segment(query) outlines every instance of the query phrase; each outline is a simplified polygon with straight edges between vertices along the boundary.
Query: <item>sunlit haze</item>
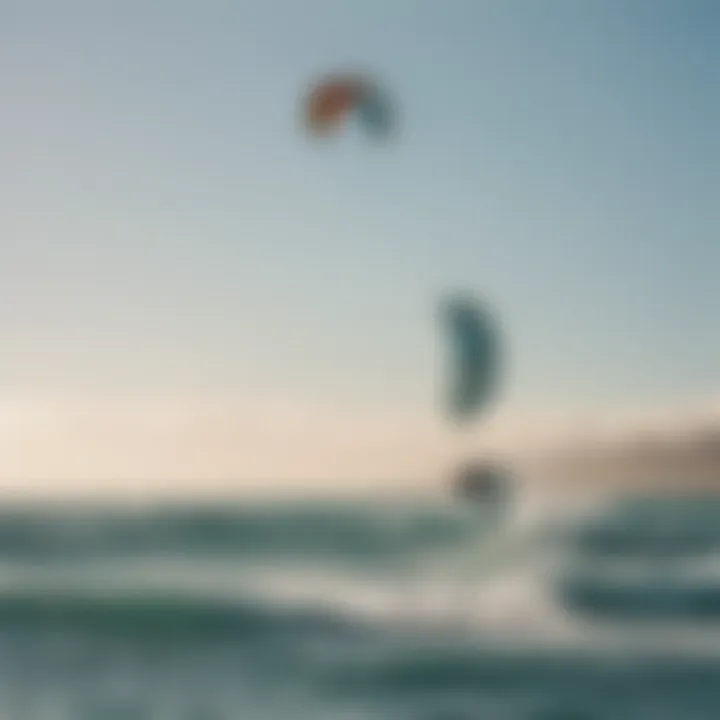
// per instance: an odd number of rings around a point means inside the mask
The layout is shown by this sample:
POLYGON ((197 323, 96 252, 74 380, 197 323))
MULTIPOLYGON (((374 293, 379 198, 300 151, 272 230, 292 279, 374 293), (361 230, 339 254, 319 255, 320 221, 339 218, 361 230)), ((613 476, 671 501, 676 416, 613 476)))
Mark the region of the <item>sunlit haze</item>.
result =
POLYGON ((442 351, 434 303, 445 288, 462 287, 489 297, 500 312, 510 359, 503 397, 485 425, 479 424, 463 446, 515 448, 560 428, 582 434, 585 420, 618 425, 717 410, 719 393, 720 139, 718 4, 710 0, 610 0, 531 2, 365 0, 107 3, 45 0, 33 3, 0 2, 0 189, 0 324, 3 340, 0 382, 0 477, 7 492, 154 488, 243 490, 284 486, 389 484, 416 478, 432 483, 458 446, 437 409, 442 351), (371 143, 353 125, 332 142, 310 142, 298 124, 298 100, 314 77, 337 68, 364 68, 378 77, 399 107, 400 131, 390 144, 371 143))

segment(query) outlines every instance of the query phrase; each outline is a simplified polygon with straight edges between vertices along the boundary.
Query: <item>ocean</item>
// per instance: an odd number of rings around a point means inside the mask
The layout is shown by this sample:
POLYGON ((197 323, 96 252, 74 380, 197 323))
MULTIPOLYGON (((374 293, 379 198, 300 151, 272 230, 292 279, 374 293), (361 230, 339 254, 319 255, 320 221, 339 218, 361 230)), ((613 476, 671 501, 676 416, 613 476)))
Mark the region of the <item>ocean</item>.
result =
POLYGON ((226 503, 125 508, 90 506, 8 506, 0 514, 0 719, 5 720, 118 720, 123 719, 246 720, 470 720, 704 720, 720 719, 720 498, 633 499, 551 511, 541 505, 521 522, 512 516, 500 527, 488 517, 442 500, 381 500, 226 503))

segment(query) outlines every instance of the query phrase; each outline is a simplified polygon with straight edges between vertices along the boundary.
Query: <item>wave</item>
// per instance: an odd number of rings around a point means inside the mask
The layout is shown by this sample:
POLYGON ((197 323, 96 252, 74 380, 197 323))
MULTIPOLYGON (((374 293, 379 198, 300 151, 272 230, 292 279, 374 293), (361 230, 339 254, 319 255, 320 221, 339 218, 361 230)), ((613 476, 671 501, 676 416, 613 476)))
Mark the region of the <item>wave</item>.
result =
POLYGON ((7 511, 0 515, 0 560, 60 560, 112 556, 119 557, 174 553, 197 555, 227 555, 258 554, 382 559, 428 547, 449 545, 466 537, 472 529, 448 508, 415 508, 381 505, 328 504, 323 506, 255 506, 226 508, 169 508, 135 513, 96 509, 87 512, 52 510, 7 511))
POLYGON ((300 637, 347 636, 369 632, 358 623, 321 609, 276 607, 267 604, 236 600, 231 602, 206 597, 166 594, 143 594, 120 596, 113 594, 93 594, 78 592, 34 592, 21 590, 0 595, 0 631, 14 633, 30 630, 34 632, 67 631, 149 640, 167 638, 178 640, 199 639, 240 639, 244 642, 255 640, 264 643, 277 639, 285 643, 300 637))
POLYGON ((664 682, 671 682, 674 687, 682 684, 687 692, 720 687, 720 663, 708 663, 705 659, 691 660, 684 658, 646 656, 642 661, 622 662, 618 654, 609 654, 603 657, 593 653, 571 651, 561 652, 498 652, 496 648, 466 650, 417 647, 412 650, 405 649, 363 662, 351 663, 331 674, 329 681, 336 693, 347 696, 370 694, 395 698, 404 695, 414 698, 431 697, 443 692, 455 695, 463 692, 480 690, 503 694, 521 690, 527 694, 544 692, 553 687, 572 687, 579 697, 585 698, 609 693, 611 688, 632 688, 640 694, 657 692, 664 682))
MULTIPOLYGON (((487 518, 448 504, 374 503, 253 504, 219 507, 167 507, 134 512, 109 508, 73 509, 7 509, 0 513, 0 560, 22 562, 75 560, 109 557, 141 557, 177 554, 196 557, 317 557, 323 560, 339 559, 344 562, 387 561, 433 550, 451 549, 474 540, 483 533, 487 518)), ((695 555, 720 552, 720 503, 717 499, 696 501, 636 501, 622 504, 609 513, 598 514, 606 506, 599 500, 590 508, 577 505, 565 497, 537 496, 520 497, 508 520, 509 530, 523 532, 540 525, 557 531, 570 522, 577 526, 567 541, 586 557, 695 555)))
MULTIPOLYGON (((223 509, 173 508, 136 513, 35 511, 0 515, 0 625, 47 623, 108 630, 119 626, 169 634, 251 633, 250 625, 271 636, 277 627, 311 626, 316 622, 351 628, 412 628, 414 632, 465 632, 488 639, 545 644, 598 643, 593 624, 598 617, 620 621, 633 616, 720 620, 720 587, 714 581, 718 560, 701 545, 709 564, 679 554, 692 550, 685 538, 700 527, 698 508, 670 506, 657 511, 661 520, 638 520, 640 510, 622 508, 605 520, 604 532, 620 546, 623 537, 644 527, 671 529, 662 536, 695 575, 669 588, 650 581, 644 570, 657 554, 654 543, 643 557, 636 542, 630 542, 636 552, 617 555, 636 562, 625 578, 604 572, 597 556, 582 541, 593 528, 583 513, 581 527, 570 532, 545 533, 551 516, 550 530, 558 529, 555 514, 534 507, 534 523, 509 524, 505 531, 480 541, 473 517, 463 516, 446 507, 386 507, 371 503, 321 506, 257 506, 223 509), (677 518, 691 517, 684 526, 677 518)), ((705 507, 704 531, 710 537, 712 513, 705 507)))
POLYGON ((717 497, 684 499, 638 498, 626 501, 615 506, 610 513, 604 514, 585 524, 572 538, 577 550, 589 558, 616 557, 662 558, 716 554, 720 551, 720 502, 717 497))
POLYGON ((613 582, 582 578, 574 578, 562 584, 561 595, 565 603, 572 609, 596 616, 610 616, 616 619, 627 619, 651 621, 658 619, 669 619, 686 618, 694 622, 705 621, 720 622, 720 585, 715 580, 694 584, 686 582, 660 581, 613 582))

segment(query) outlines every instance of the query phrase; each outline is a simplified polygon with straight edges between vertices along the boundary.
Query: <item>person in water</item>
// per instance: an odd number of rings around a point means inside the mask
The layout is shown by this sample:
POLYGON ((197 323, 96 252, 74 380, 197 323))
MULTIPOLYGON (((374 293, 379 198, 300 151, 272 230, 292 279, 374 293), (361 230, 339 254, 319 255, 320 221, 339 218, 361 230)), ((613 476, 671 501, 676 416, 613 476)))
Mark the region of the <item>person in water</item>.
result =
POLYGON ((507 502, 509 490, 507 475, 500 467, 492 463, 486 462, 480 463, 474 462, 463 465, 453 478, 452 491, 455 498, 465 504, 503 505, 507 502))
POLYGON ((478 585, 500 562, 498 542, 502 537, 502 530, 507 521, 510 495, 508 472, 500 465, 486 460, 474 460, 465 462, 457 468, 450 478, 448 489, 462 527, 462 538, 447 559, 448 580, 454 585, 452 606, 449 610, 448 621, 461 623, 474 615, 475 598, 478 585))

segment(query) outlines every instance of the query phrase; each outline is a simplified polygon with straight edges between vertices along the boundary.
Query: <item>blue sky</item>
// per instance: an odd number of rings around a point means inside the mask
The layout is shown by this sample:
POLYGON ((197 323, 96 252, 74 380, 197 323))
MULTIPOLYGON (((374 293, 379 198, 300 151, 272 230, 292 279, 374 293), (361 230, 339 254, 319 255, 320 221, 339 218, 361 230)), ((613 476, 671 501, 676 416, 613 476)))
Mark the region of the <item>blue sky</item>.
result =
POLYGON ((617 408, 696 402, 717 393, 720 341, 716 317, 720 302, 720 91, 720 9, 714 0, 505 0, 365 0, 214 2, 0 2, 0 189, 0 316, 4 337, 0 386, 6 393, 142 393, 293 396, 351 411, 432 414, 437 382, 436 297, 447 287, 462 286, 488 295, 501 312, 511 353, 507 408, 617 408), (331 144, 309 143, 297 127, 298 98, 317 74, 349 66, 369 69, 393 95, 400 111, 401 131, 392 146, 375 147, 353 128, 331 144))

